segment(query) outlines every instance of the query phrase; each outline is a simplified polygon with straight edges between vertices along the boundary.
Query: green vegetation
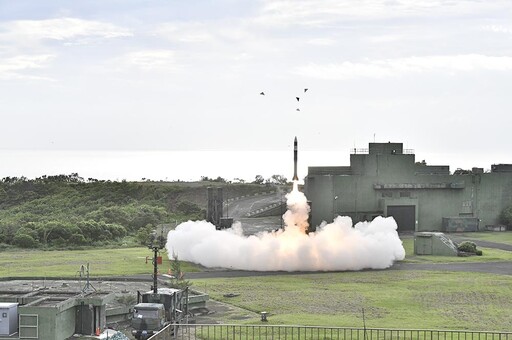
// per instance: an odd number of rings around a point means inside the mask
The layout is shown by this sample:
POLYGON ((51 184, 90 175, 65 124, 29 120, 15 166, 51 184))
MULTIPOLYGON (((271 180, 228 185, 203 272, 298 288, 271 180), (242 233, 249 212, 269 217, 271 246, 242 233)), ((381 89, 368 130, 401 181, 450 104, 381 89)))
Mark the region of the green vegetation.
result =
MULTIPOLYGON (((241 309, 240 313, 228 313, 218 320, 225 323, 260 324, 259 311, 269 311, 269 324, 289 324, 358 327, 362 327, 362 309, 364 308, 367 327, 458 329, 507 331, 512 328, 512 276, 474 273, 383 270, 375 271, 332 273, 291 274, 257 277, 190 280, 186 282, 198 290, 207 292, 213 300, 231 304, 241 309)), ((89 263, 91 277, 122 276, 152 273, 151 250, 141 247, 127 248, 49 251, 37 250, 9 250, 0 252, 0 275, 4 277, 76 277, 81 265, 89 263)), ((403 240, 407 254, 406 261, 417 262, 471 262, 489 260, 512 260, 512 253, 484 248, 484 257, 458 257, 416 256, 412 255, 413 239, 409 237, 403 240)), ((169 255, 163 252, 164 263, 159 267, 161 272, 185 272, 184 280, 188 280, 186 273, 201 270, 198 266, 186 262, 169 260, 169 255)))
POLYGON ((476 244, 472 241, 464 241, 457 245, 458 252, 459 250, 459 255, 462 254, 478 255, 479 256, 483 255, 482 251, 477 249, 477 248, 476 244))
MULTIPOLYGON (((404 262, 413 263, 440 263, 463 262, 485 262, 508 261, 512 261, 512 252, 490 248, 479 247, 479 250, 482 250, 482 256, 463 257, 451 256, 439 256, 427 255, 419 256, 414 254, 414 239, 411 237, 401 239, 406 253, 406 257, 404 262)), ((495 233, 499 235, 503 233, 495 233)))
MULTIPOLYGON (((456 235, 458 236, 474 240, 480 240, 494 242, 503 243, 507 244, 512 245, 512 231, 498 232, 494 232, 489 231, 485 232, 481 232, 461 233, 456 235)), ((448 233, 448 238, 450 235, 448 233)))
MULTIPOLYGON (((208 183, 198 184, 146 182, 123 182, 100 181, 91 178, 85 180, 76 174, 69 175, 45 176, 32 180, 7 177, 0 180, 0 250, 14 246, 21 248, 66 249, 81 249, 92 246, 119 245, 126 244, 127 236, 131 236, 132 245, 145 244, 150 233, 159 224, 175 224, 183 221, 205 219, 206 193, 208 183)), ((247 194, 269 190, 265 186, 250 184, 237 184, 229 187, 225 196, 235 196, 240 193, 247 194)))
MULTIPOLYGON (((151 260, 152 254, 151 250, 146 247, 119 246, 118 248, 85 249, 81 250, 30 250, 6 249, 0 252, 0 276, 41 277, 47 276, 72 277, 82 264, 90 263, 92 276, 109 276, 143 274, 152 272, 151 260), (147 256, 149 263, 145 263, 147 256)), ((512 261, 512 253, 496 249, 484 248, 484 255, 476 257, 417 256, 413 255, 413 238, 404 238, 403 242, 406 253, 406 258, 403 262, 431 263, 512 261)), ((199 266, 182 261, 173 262, 171 257, 163 249, 162 254, 165 263, 160 268, 166 274, 170 268, 172 272, 186 272, 200 271, 199 266)))
POLYGON ((499 219, 501 223, 508 226, 510 231, 510 227, 512 227, 512 205, 507 207, 500 213, 499 219))
MULTIPOLYGON (((146 274, 151 275, 153 271, 152 258, 153 254, 150 249, 143 247, 137 248, 106 249, 71 250, 51 251, 36 250, 14 251, 6 251, 0 252, 0 276, 5 277, 76 277, 81 265, 90 264, 90 277, 117 276, 125 276, 139 274, 146 274)), ((167 253, 163 251, 161 254, 163 258, 163 264, 158 267, 162 273, 167 273, 172 266, 167 253)), ((180 260, 181 271, 185 273, 199 270, 197 266, 180 260)))
MULTIPOLYGON (((211 298, 254 312, 269 311, 269 324, 289 324, 362 327, 362 309, 364 308, 367 327, 457 329, 509 331, 512 327, 512 277, 503 275, 466 273, 386 270, 336 273, 269 276, 260 277, 193 280, 194 286, 201 290, 206 290, 211 298), (234 293, 235 297, 224 297, 228 293, 234 293)), ((227 323, 237 323, 250 324, 259 323, 258 315, 248 314, 253 316, 242 321, 236 318, 221 320, 227 323)))

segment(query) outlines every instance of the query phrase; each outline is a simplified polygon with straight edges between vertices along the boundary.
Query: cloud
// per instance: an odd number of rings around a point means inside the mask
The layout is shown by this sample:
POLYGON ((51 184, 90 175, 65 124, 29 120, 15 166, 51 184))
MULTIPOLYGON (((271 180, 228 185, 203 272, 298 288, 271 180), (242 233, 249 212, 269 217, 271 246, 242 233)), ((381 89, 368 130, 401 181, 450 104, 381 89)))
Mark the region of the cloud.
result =
POLYGON ((304 76, 323 79, 342 79, 365 78, 378 78, 402 76, 402 75, 423 73, 430 72, 467 72, 480 70, 495 71, 507 71, 512 70, 512 57, 506 56, 499 57, 471 54, 466 55, 413 57, 381 60, 370 60, 363 62, 344 62, 336 64, 310 64, 298 67, 294 73, 304 76))
POLYGON ((332 46, 336 44, 336 40, 331 38, 328 38, 323 37, 319 38, 316 38, 310 39, 306 42, 311 45, 324 46, 332 46))
POLYGON ((48 80, 49 78, 45 77, 41 77, 27 74, 23 71, 44 68, 54 57, 54 55, 21 55, 16 57, 4 58, 0 58, 0 79, 43 79, 48 80))
POLYGON ((512 27, 508 26, 498 25, 485 25, 487 26, 482 26, 482 30, 487 31, 498 33, 501 33, 512 34, 512 27))
POLYGON ((511 8, 511 4, 508 0, 485 1, 456 1, 434 0, 414 0, 408 1, 400 0, 286 0, 266 0, 258 21, 271 25, 283 26, 290 25, 313 26, 320 26, 332 24, 341 20, 354 19, 366 19, 402 18, 414 16, 422 17, 436 15, 440 16, 463 15, 470 13, 480 13, 487 10, 502 10, 506 8, 511 8))
POLYGON ((6 33, 2 34, 17 37, 21 36, 25 39, 34 40, 48 39, 61 41, 79 38, 106 38, 104 39, 133 36, 130 30, 108 23, 86 20, 75 18, 60 18, 58 19, 36 20, 22 20, 7 22, 0 26, 6 33))
POLYGON ((135 67, 147 71, 157 70, 160 71, 176 71, 182 68, 177 62, 176 59, 176 52, 172 50, 144 50, 129 53, 121 58, 122 64, 129 67, 135 67))
POLYGON ((171 23, 160 24, 154 31, 154 34, 158 36, 162 37, 168 40, 173 41, 185 43, 201 43, 210 42, 214 37, 212 33, 212 27, 208 27, 203 23, 171 23))

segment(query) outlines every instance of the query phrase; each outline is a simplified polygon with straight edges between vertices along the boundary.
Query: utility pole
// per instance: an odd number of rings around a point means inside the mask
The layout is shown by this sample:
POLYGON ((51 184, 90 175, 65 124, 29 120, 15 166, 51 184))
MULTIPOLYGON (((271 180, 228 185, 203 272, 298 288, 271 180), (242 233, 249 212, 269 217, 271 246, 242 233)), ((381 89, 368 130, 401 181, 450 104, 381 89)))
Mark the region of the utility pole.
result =
POLYGON ((162 235, 160 236, 155 236, 151 242, 147 247, 153 251, 153 285, 152 289, 154 294, 158 294, 158 284, 157 280, 158 268, 158 255, 159 251, 165 247, 165 240, 163 236, 163 228, 162 231, 162 235))

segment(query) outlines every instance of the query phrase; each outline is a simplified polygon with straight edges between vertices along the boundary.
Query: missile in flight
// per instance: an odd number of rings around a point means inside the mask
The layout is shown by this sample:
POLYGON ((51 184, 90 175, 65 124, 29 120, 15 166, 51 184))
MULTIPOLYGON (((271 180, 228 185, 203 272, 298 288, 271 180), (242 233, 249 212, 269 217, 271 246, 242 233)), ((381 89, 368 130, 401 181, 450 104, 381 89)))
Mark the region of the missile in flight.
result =
POLYGON ((292 180, 294 181, 298 181, 297 170, 298 149, 298 147, 297 136, 296 138, 295 136, 294 143, 294 175, 292 180))

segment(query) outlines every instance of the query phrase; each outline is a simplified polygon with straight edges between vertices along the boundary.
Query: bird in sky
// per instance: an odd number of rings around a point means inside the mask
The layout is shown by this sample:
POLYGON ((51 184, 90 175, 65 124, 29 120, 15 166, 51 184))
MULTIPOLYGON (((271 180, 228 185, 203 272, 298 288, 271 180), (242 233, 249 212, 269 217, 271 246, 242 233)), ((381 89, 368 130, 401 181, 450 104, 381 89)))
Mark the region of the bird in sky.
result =
POLYGON ((297 107, 296 111, 300 111, 299 107, 298 109, 297 107))
POLYGON ((299 101, 301 99, 298 97, 296 97, 296 100, 299 101))
POLYGON ((265 95, 265 93, 264 92, 260 92, 260 95, 265 95))
POLYGON ((308 91, 308 88, 305 88, 304 91, 304 93, 308 91))

